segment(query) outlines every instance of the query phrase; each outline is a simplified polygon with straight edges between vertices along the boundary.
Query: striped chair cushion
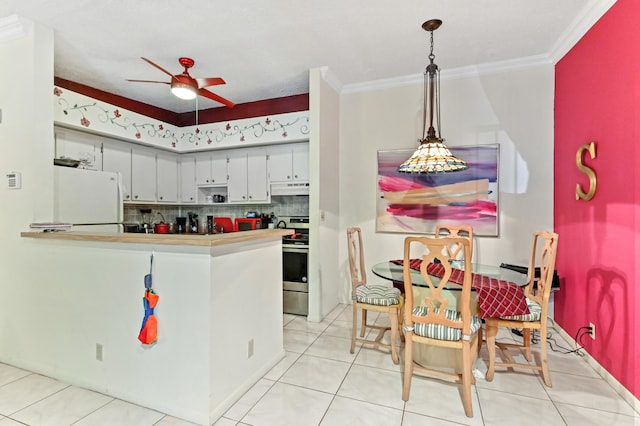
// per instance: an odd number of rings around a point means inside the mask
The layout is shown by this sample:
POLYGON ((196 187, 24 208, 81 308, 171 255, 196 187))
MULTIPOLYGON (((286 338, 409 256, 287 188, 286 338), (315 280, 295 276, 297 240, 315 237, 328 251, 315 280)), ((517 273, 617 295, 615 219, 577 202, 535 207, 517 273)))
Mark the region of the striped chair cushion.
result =
POLYGON ((527 298, 527 304, 530 313, 521 315, 509 316, 500 317, 501 319, 519 321, 538 321, 541 319, 541 315, 542 307, 538 303, 527 298))
MULTIPOLYGON (((439 324, 419 323, 414 323, 414 333, 420 336, 442 340, 456 341, 461 339, 463 330, 439 324)), ((445 309, 445 315, 447 319, 454 321, 461 321, 461 314, 455 310, 445 309)), ((477 332, 481 326, 481 322, 480 318, 476 316, 471 316, 471 335, 477 332)), ((413 314, 416 316, 426 316, 428 311, 427 306, 418 306, 413 309, 413 314)))
POLYGON ((356 298, 357 302, 383 306, 388 306, 398 304, 400 299, 400 290, 396 288, 380 285, 367 285, 365 286, 361 286, 356 289, 356 298))

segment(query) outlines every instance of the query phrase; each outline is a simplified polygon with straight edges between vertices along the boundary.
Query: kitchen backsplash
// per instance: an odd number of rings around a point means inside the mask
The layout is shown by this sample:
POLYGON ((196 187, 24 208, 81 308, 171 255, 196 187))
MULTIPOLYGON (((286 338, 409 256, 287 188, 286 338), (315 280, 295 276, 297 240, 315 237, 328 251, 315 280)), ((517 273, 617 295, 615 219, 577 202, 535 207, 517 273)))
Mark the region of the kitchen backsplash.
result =
POLYGON ((269 214, 273 212, 276 216, 308 216, 309 210, 309 196, 296 196, 288 195, 286 196, 271 196, 271 204, 241 205, 225 204, 169 206, 171 205, 161 205, 125 204, 124 209, 124 223, 142 223, 146 220, 152 223, 159 223, 162 219, 161 214, 167 223, 176 223, 176 217, 186 217, 188 212, 196 213, 201 218, 206 218, 207 215, 229 217, 233 219, 240 217, 246 217, 247 211, 253 211, 269 214), (144 215, 139 211, 142 209, 152 209, 152 215, 144 215), (159 211, 161 215, 157 214, 159 211))

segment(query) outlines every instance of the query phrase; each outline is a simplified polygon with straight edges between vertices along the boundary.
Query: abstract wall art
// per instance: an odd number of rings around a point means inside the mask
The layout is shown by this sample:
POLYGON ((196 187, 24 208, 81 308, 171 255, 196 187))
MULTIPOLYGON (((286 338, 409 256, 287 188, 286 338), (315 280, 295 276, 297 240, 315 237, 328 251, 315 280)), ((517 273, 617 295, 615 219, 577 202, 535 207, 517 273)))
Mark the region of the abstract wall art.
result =
POLYGON ((433 234, 437 224, 462 225, 472 225, 476 236, 498 236, 499 226, 498 181, 499 145, 476 145, 468 146, 448 147, 455 156, 466 161, 468 166, 466 170, 448 173, 426 174, 413 174, 399 173, 396 167, 412 155, 415 149, 378 151, 377 201, 376 232, 433 234))

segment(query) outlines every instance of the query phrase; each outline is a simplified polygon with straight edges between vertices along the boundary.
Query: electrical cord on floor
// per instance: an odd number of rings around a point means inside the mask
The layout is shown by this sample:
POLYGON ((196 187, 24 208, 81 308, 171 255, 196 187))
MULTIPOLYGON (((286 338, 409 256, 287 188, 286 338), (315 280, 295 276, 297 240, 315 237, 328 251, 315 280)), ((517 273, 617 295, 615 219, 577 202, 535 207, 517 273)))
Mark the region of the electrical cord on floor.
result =
MULTIPOLYGON (((547 332, 547 342, 552 351, 564 354, 569 354, 574 353, 579 356, 583 357, 585 355, 582 351, 583 346, 582 340, 585 335, 589 335, 590 327, 583 327, 578 328, 575 339, 576 345, 580 344, 574 349, 566 348, 559 344, 550 332, 547 332), (555 345, 558 348, 554 348, 554 343, 555 345)), ((532 330, 531 337, 531 344, 537 344, 540 340, 536 336, 539 331, 537 330, 532 330)), ((511 329, 512 334, 523 337, 523 331, 519 329, 511 329)))

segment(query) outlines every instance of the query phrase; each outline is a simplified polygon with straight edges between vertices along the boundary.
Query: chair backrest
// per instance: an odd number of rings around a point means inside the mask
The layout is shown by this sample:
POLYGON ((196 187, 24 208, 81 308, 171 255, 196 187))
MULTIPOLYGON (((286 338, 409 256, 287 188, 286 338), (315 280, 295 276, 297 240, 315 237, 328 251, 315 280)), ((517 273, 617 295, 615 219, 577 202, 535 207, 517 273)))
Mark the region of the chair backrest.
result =
POLYGON ((350 276, 352 287, 352 297, 356 297, 356 288, 362 285, 366 285, 366 276, 364 258, 362 233, 360 227, 350 227, 347 229, 348 253, 350 276))
POLYGON ((404 249, 403 270, 405 292, 404 319, 404 327, 413 327, 416 323, 439 324, 462 330, 462 336, 470 336, 471 320, 470 299, 472 284, 472 275, 470 243, 467 237, 405 237, 404 249), (459 304, 456 309, 461 315, 461 321, 455 321, 448 319, 445 315, 445 310, 448 306, 448 300, 444 291, 444 287, 453 285, 451 281, 452 267, 449 261, 453 259, 446 247, 454 244, 461 246, 461 252, 464 260, 462 289, 459 304), (430 291, 424 300, 414 300, 410 264, 412 249, 414 253, 418 250, 424 251, 420 268, 420 272, 430 291), (445 270, 441 279, 427 274, 427 266, 437 258, 445 270), (424 316, 413 316, 413 309, 420 305, 428 307, 428 313, 424 316))
POLYGON ((546 318, 548 303, 552 286, 557 252, 558 234, 556 233, 544 231, 538 231, 534 233, 528 272, 528 283, 525 289, 525 296, 535 301, 540 304, 543 309, 542 315, 546 318), (539 278, 535 278, 535 268, 540 267, 540 274, 539 278), (534 290, 534 282, 535 284, 535 293, 534 290))
MULTIPOLYGON (((468 238, 470 244, 469 245, 470 258, 473 258, 473 228, 468 225, 452 226, 454 225, 436 225, 435 237, 440 237, 444 236, 451 237, 464 237, 468 238)), ((451 257, 455 260, 461 260, 462 256, 461 249, 462 251, 462 246, 456 244, 447 248, 451 257)))

